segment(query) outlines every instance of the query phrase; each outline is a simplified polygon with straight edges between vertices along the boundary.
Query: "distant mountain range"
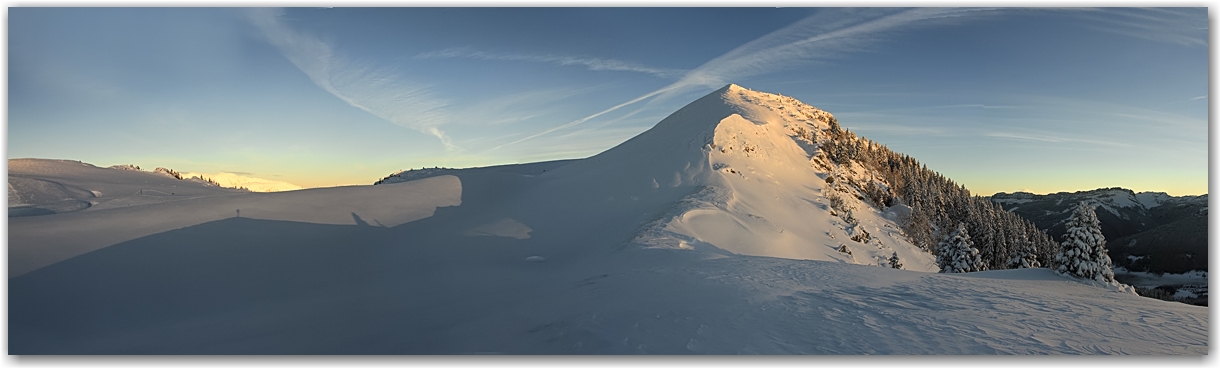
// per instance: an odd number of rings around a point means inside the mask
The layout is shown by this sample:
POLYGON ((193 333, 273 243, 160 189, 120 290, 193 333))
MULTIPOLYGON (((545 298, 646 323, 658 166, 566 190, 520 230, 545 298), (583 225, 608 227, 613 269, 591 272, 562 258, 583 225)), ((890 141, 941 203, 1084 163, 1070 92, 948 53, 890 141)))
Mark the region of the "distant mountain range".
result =
POLYGON ((1096 210, 1113 264, 1134 271, 1143 271, 1157 273, 1183 273, 1193 270, 1207 271, 1208 195, 1174 197, 1162 192, 1135 192, 1129 189, 1115 187, 1069 193, 1065 192, 1042 195, 1023 192, 994 194, 989 198, 1008 211, 1033 222, 1039 229, 1045 229, 1055 240, 1060 240, 1066 230, 1064 226, 1071 213, 1072 206, 1081 201, 1096 202, 1096 210))

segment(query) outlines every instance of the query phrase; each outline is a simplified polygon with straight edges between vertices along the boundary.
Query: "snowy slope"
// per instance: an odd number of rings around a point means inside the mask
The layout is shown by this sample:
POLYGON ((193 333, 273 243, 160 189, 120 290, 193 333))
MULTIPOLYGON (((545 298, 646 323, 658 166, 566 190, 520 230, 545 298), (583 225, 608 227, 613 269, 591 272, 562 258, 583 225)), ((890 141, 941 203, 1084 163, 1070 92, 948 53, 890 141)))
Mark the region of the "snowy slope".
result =
POLYGON ((435 176, 378 185, 201 198, 151 205, 10 219, 9 337, 11 354, 215 354, 439 354, 462 353, 561 354, 1048 354, 1052 353, 1203 354, 1207 353, 1207 308, 1159 301, 1063 278, 1043 269, 948 275, 935 273, 930 258, 902 239, 893 228, 896 212, 876 210, 847 191, 842 193, 859 225, 851 225, 828 204, 828 174, 863 182, 871 175, 858 168, 821 165, 816 145, 802 138, 801 129, 825 129, 829 115, 788 98, 728 86, 688 105, 637 137, 588 159, 463 170, 436 170, 435 176), (878 267, 879 258, 897 251, 907 270, 878 267), (867 230, 869 241, 849 240, 867 230), (834 249, 847 244, 850 255, 834 249))

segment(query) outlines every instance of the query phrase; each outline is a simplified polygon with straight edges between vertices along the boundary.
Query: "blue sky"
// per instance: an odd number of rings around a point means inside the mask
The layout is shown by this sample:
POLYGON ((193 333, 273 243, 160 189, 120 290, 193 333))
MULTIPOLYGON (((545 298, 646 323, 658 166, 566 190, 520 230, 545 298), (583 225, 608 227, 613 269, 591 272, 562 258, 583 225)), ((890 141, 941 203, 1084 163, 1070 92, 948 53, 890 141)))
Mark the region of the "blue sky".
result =
POLYGON ((846 128, 914 157, 979 194, 1023 190, 1043 193, 1117 186, 1182 195, 1208 192, 1208 37, 1206 9, 963 9, 723 8, 440 9, 436 8, 142 9, 9 8, 8 156, 81 160, 101 166, 127 163, 202 173, 235 172, 309 187, 369 183, 400 169, 438 166, 466 167, 592 156, 641 132, 681 106, 727 83, 790 96, 835 114, 846 128))

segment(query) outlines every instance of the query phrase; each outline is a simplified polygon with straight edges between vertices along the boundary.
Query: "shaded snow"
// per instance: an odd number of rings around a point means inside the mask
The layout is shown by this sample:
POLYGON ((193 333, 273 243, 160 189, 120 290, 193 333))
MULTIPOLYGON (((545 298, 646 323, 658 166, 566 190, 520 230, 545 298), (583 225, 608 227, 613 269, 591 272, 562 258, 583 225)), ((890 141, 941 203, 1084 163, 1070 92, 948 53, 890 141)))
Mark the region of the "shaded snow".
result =
MULTIPOLYGON (((303 243, 294 244, 296 258, 255 257, 275 248, 250 244, 222 247, 250 265, 211 270, 190 264, 224 265, 221 253, 194 253, 191 259, 160 251, 161 280, 144 280, 141 273, 101 269, 98 257, 126 258, 114 253, 81 260, 75 267, 88 275, 61 270, 14 279, 12 314, 12 352, 229 353, 382 354, 386 353, 651 354, 1206 354, 1208 309, 1119 293, 1063 278, 1043 269, 996 271, 959 275, 926 273, 826 262, 757 257, 703 258, 696 252, 634 249, 604 254, 595 260, 549 259, 545 262, 529 262, 533 256, 504 257, 514 251, 462 248, 462 256, 440 256, 435 245, 420 253, 392 246, 346 248, 360 257, 303 243), (63 292, 29 301, 37 286, 55 287, 63 292), (90 289, 120 281, 127 286, 99 294, 90 289), (56 321, 39 318, 48 307, 58 312, 56 321), (160 309, 163 300, 174 300, 175 309, 160 309), (329 256, 324 264, 309 260, 329 256), (70 333, 72 340, 54 339, 70 333)), ((277 228, 230 218, 218 229, 277 228)), ((163 240, 185 240, 185 234, 163 240)), ((111 265, 135 266, 131 261, 111 265)))

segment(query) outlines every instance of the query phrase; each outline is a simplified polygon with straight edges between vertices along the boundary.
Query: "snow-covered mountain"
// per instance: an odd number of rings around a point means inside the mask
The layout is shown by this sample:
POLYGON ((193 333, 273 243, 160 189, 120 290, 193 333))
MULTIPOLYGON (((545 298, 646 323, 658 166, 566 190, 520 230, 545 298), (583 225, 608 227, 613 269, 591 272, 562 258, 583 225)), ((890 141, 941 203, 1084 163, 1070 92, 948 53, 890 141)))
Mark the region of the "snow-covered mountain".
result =
POLYGON ((990 197, 991 201, 1004 205, 1006 210, 1038 219, 1038 224, 1050 228, 1067 219, 1066 215, 1056 223, 1048 223, 1047 220, 1059 218, 1058 214, 1070 212, 1071 207, 1080 202, 1085 201, 1094 203, 1099 211, 1103 211, 1107 214, 1099 213, 1099 216, 1109 216, 1124 221, 1121 225, 1103 228, 1103 232, 1109 237, 1115 238, 1139 232, 1162 223, 1152 211, 1165 208, 1191 206, 1193 210, 1205 213, 1208 201, 1208 195, 1174 197, 1162 192, 1143 192, 1137 193, 1129 189, 1116 187, 1074 192, 1063 192, 1041 195, 1024 192, 1008 193, 996 193, 990 197))
MULTIPOLYGON (((887 265, 890 257, 896 253, 907 269, 935 272, 934 256, 905 240, 896 221, 903 208, 877 209, 852 188, 832 185, 825 180, 835 171, 827 167, 825 154, 814 144, 812 132, 829 130, 833 115, 788 97, 752 91, 731 84, 680 109, 649 130, 605 152, 583 160, 558 162, 550 171, 538 173, 542 192, 571 196, 564 203, 598 200, 617 206, 648 208, 653 212, 628 244, 648 248, 695 249, 749 255, 829 261, 879 266, 887 265), (852 219, 830 207, 829 192, 839 190, 852 219)), ((866 183, 878 180, 877 175, 857 166, 842 166, 834 173, 854 183, 866 183)), ((381 184, 456 172, 442 169, 424 169, 397 173, 377 182, 381 184)))
POLYGON ((106 353, 231 354, 439 354, 462 353, 555 354, 1044 354, 1048 353, 1199 354, 1207 353, 1207 308, 1155 300, 1034 269, 938 274, 931 254, 903 237, 898 221, 911 210, 886 195, 891 184, 876 170, 832 157, 837 122, 831 115, 790 98, 729 85, 687 105, 649 130, 601 154, 585 159, 467 169, 432 169, 401 172, 379 181, 379 185, 199 197, 181 201, 10 219, 10 354, 106 353), (889 257, 897 254, 903 270, 889 268, 889 257))

